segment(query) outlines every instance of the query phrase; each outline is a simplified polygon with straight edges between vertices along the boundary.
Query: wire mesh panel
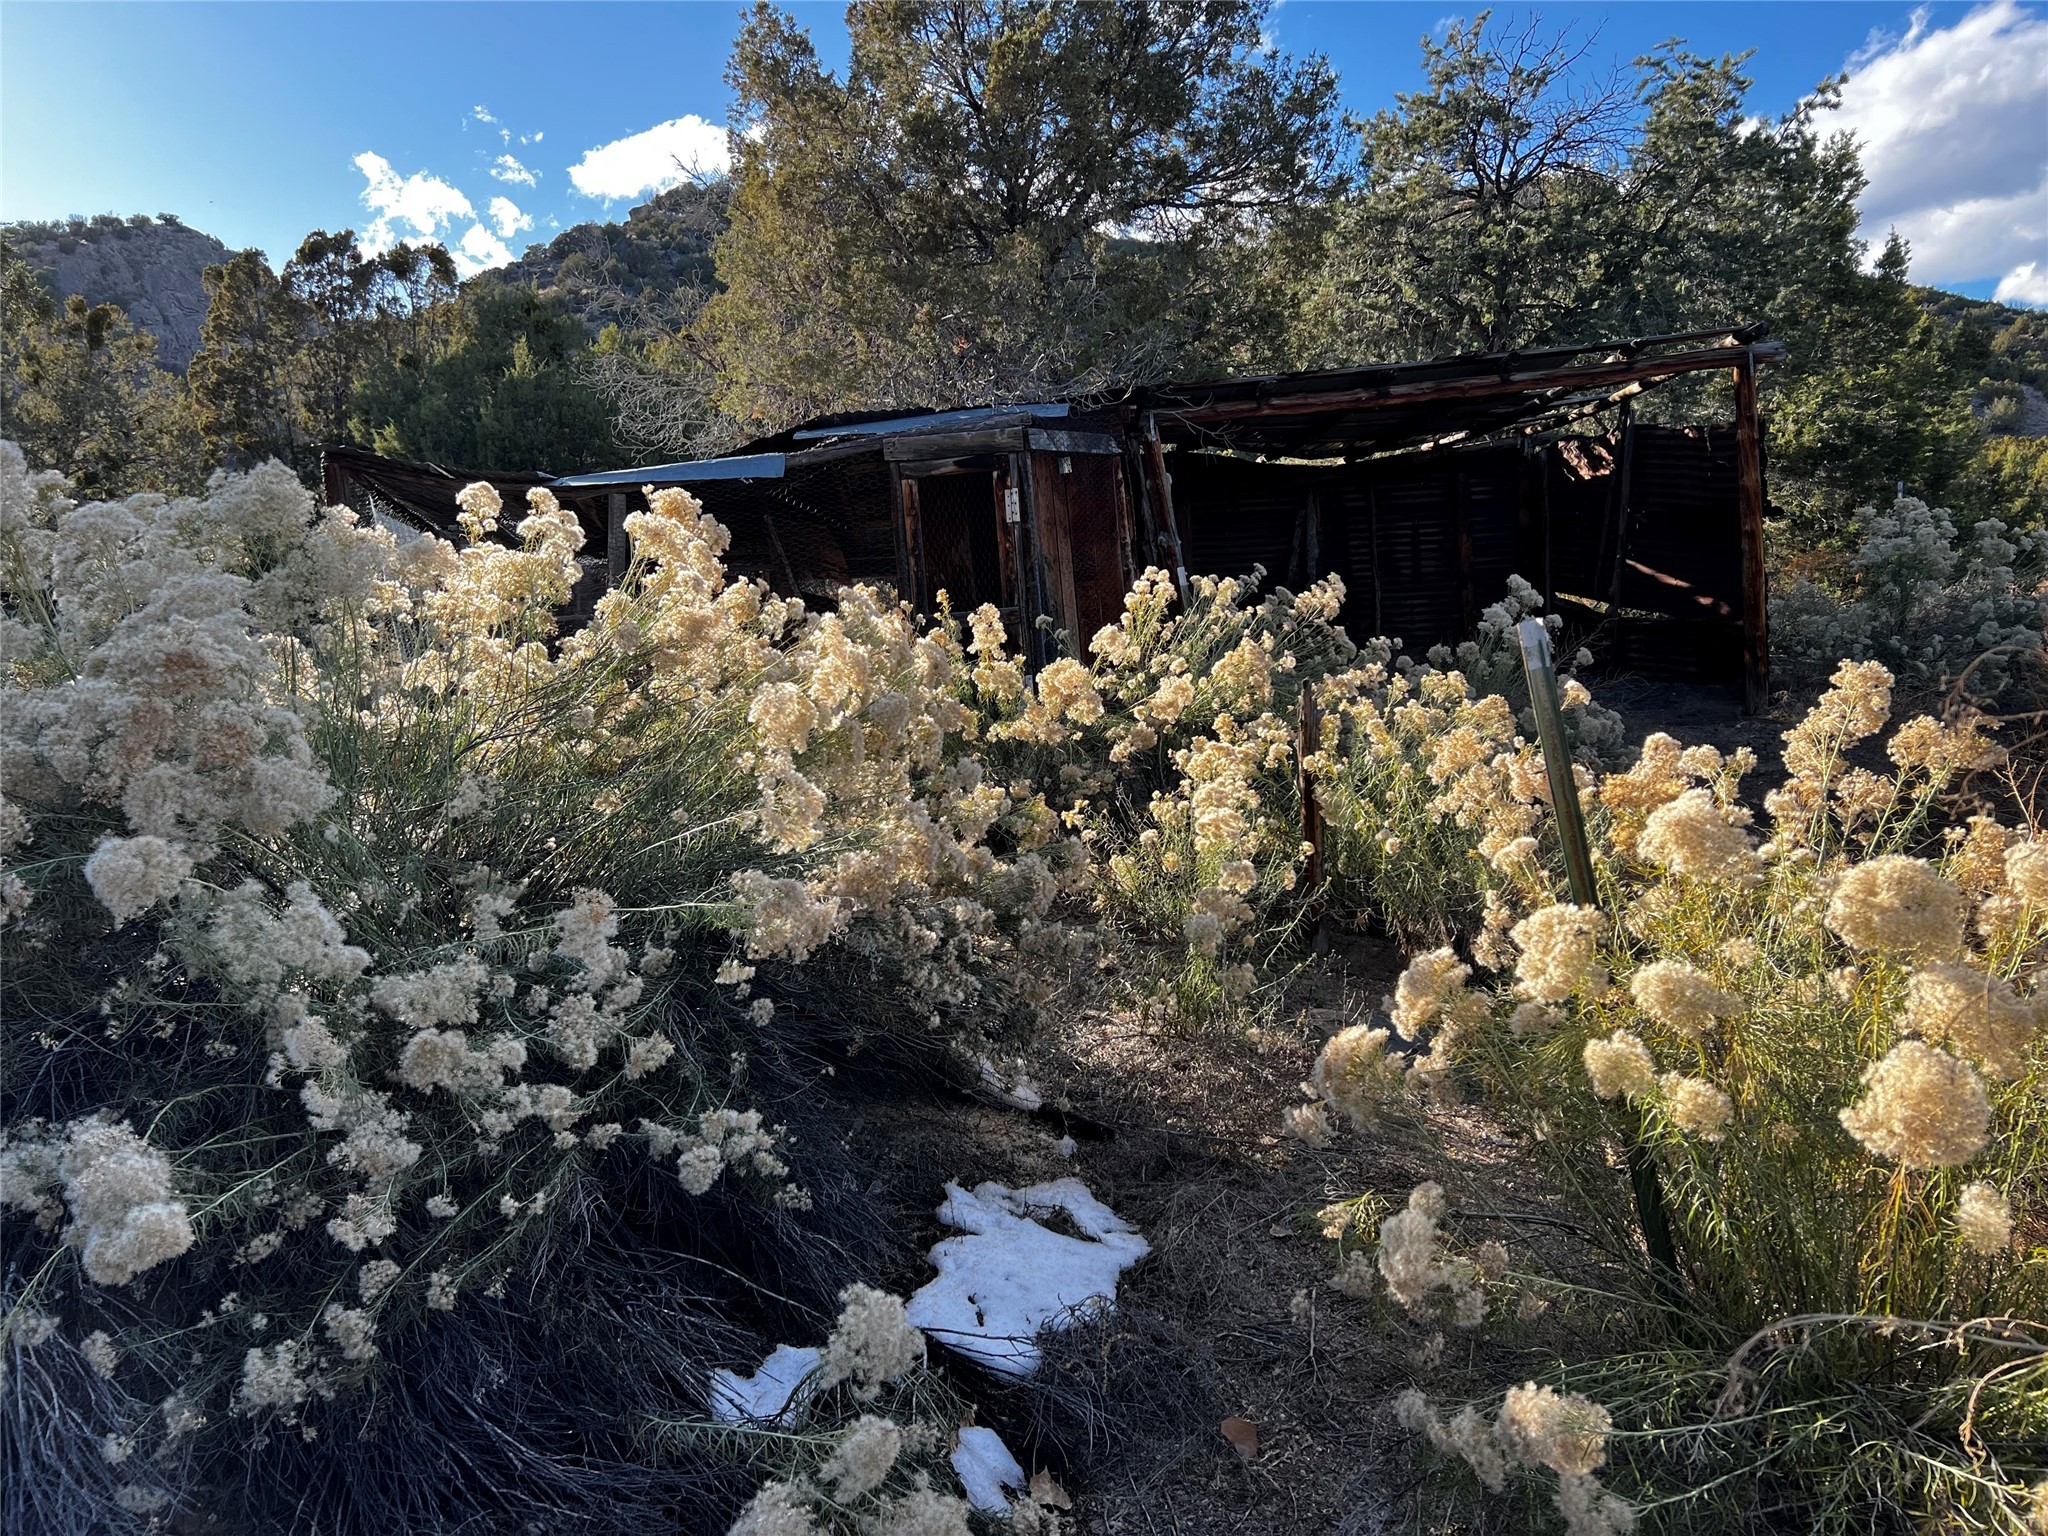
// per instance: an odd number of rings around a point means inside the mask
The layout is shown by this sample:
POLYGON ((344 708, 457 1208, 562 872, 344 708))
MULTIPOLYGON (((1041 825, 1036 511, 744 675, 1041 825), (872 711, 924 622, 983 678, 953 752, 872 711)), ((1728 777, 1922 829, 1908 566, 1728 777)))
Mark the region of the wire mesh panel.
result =
POLYGON ((995 473, 971 471, 916 478, 916 530, 919 578, 918 604, 928 611, 935 607, 939 592, 947 593, 954 611, 964 613, 986 602, 1002 607, 1006 599, 997 519, 1000 515, 995 473))

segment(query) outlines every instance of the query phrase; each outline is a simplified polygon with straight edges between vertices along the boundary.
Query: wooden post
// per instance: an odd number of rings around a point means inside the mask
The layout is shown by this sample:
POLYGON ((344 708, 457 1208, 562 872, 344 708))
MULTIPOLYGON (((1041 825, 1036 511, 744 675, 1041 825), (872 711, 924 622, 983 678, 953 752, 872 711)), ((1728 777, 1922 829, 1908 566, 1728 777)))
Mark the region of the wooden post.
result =
MULTIPOLYGON (((1302 841, 1309 850, 1302 878, 1302 889, 1305 902, 1320 908, 1324 876, 1324 829, 1316 794, 1314 778, 1308 767, 1308 760, 1320 747, 1320 720, 1311 685, 1304 685, 1299 696, 1297 747, 1298 788, 1301 810, 1302 841)), ((1328 939, 1319 914, 1315 946, 1319 953, 1328 947, 1328 939)))
POLYGON ((1461 634, 1469 637, 1476 629, 1479 615, 1474 578, 1474 543, 1471 525, 1468 478, 1464 470, 1453 461, 1454 501, 1454 531, 1458 568, 1461 634))
MULTIPOLYGON (((1124 444, 1125 480, 1128 486, 1137 489, 1136 508, 1139 530, 1144 542, 1141 564, 1149 566, 1164 565, 1166 558, 1156 522, 1144 447, 1127 422, 1124 444)), ((1136 572, 1134 568, 1126 574, 1134 580, 1136 572)))
POLYGON ((1145 445, 1151 482, 1158 500, 1160 521, 1173 561, 1177 586, 1184 606, 1190 601, 1188 575, 1171 490, 1171 477, 1166 468, 1155 416, 1148 413, 1145 419, 1145 445))
POLYGON ((1753 353, 1747 354, 1733 370, 1736 396, 1736 437, 1743 594, 1743 672, 1745 713, 1756 714, 1765 707, 1770 682, 1766 559, 1764 533, 1765 492, 1753 353))
POLYGON ((916 480, 898 472, 896 478, 899 507, 899 562, 904 585, 903 597, 916 609, 922 610, 930 601, 924 591, 919 521, 919 502, 916 480))
POLYGON ((1037 619, 1050 613, 1044 555, 1030 454, 1009 454, 1005 461, 1008 468, 997 476, 1001 514, 1007 521, 1015 496, 1020 571, 1024 584, 1018 594, 1021 634, 1020 651, 1033 671, 1052 661, 1050 636, 1040 629, 1037 619))
POLYGON ((1634 436, 1633 403, 1632 399, 1624 401, 1620 409, 1622 418, 1615 495, 1615 508, 1612 520, 1614 532, 1614 551, 1608 598, 1610 609, 1619 609, 1629 530, 1634 436))
POLYGON ((1545 610, 1555 609, 1554 583, 1550 557, 1546 494, 1548 462, 1546 445, 1534 438, 1525 436, 1521 441, 1522 454, 1517 488, 1518 558, 1520 573, 1543 593, 1545 610))
MULTIPOLYGON (((1366 483, 1370 553, 1369 566, 1372 588, 1372 636, 1380 638, 1388 637, 1383 616, 1382 587, 1379 569, 1379 533, 1377 491, 1374 481, 1368 477, 1366 483)), ((1354 570, 1356 558, 1354 554, 1353 559, 1354 570)))
POLYGON ((624 492, 609 492, 607 496, 607 550, 609 586, 615 589, 621 586, 629 568, 631 559, 630 538, 624 526, 628 511, 628 495, 624 492))
POLYGON ((798 597, 802 595, 796 571, 786 552, 771 514, 766 509, 765 504, 762 511, 762 520, 775 555, 789 584, 787 596, 798 597))
POLYGON ((1305 568, 1302 587, 1310 586, 1321 577, 1320 526, 1322 518, 1322 495, 1319 487, 1311 487, 1307 493, 1307 519, 1305 529, 1305 568))

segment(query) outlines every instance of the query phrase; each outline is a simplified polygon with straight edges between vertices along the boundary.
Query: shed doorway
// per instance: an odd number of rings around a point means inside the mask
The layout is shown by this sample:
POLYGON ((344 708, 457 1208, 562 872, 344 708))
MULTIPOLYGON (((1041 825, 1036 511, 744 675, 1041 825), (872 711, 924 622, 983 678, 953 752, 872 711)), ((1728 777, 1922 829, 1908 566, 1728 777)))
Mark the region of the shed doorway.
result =
POLYGON ((1025 632, 1019 598, 1013 525, 1006 519, 1007 500, 1016 495, 1008 486, 1007 466, 999 459, 994 465, 971 464, 920 473, 905 473, 900 483, 905 537, 914 576, 913 604, 920 612, 936 613, 940 594, 944 593, 954 614, 963 618, 986 602, 1000 610, 1013 643, 1025 632))

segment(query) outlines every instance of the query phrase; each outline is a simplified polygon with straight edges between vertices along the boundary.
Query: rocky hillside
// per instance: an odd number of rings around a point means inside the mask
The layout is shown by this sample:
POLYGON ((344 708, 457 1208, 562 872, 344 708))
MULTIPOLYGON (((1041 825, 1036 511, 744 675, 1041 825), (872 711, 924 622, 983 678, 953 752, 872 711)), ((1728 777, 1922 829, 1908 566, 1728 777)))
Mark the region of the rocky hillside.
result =
POLYGON ((204 267, 226 262, 233 254, 221 240, 188 227, 169 215, 138 215, 126 220, 104 215, 60 223, 22 223, 0 226, 0 234, 62 296, 78 293, 90 302, 119 305, 138 328, 158 338, 158 363, 167 370, 182 373, 198 346, 207 303, 201 277, 204 267))
POLYGON ((534 245, 510 265, 477 275, 472 284, 515 286, 530 284, 578 313, 593 335, 612 322, 632 331, 673 331, 710 289, 714 278, 711 246, 726 224, 726 188, 723 183, 680 185, 631 210, 623 222, 585 222, 563 232, 546 245, 534 245))

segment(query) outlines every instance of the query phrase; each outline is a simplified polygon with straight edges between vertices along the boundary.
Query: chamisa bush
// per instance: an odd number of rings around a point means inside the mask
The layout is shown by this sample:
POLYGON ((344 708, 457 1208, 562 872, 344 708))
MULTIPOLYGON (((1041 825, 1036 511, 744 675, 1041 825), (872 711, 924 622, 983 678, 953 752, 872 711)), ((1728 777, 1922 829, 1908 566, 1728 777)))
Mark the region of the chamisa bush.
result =
MULTIPOLYGON (((1335 577, 1296 593, 1147 572, 1081 657, 1026 672, 993 608, 919 627, 905 607, 858 587, 817 613, 725 570, 726 532, 678 489, 631 515, 632 570, 576 634, 557 633, 583 532, 544 491, 515 523, 485 485, 462 493, 464 542, 396 538, 313 502, 281 468, 214 478, 203 497, 84 504, 0 447, 0 981, 0 1516, 11 1530, 123 1529, 211 1513, 278 1530, 691 1529, 961 1536, 945 1433, 964 1410, 893 1297, 864 1283, 900 1264, 847 1146, 855 1054, 974 1074, 1007 1029, 1061 988, 1190 1027, 1254 1008, 1315 907, 1381 922, 1418 952, 1388 1002, 1393 1032, 1361 1024, 1332 1038, 1287 1129, 1312 1144, 1407 1113, 1418 1096, 1485 1095, 1548 1163, 1602 1269, 1563 1280, 1465 1234, 1448 1194, 1425 1184, 1337 1277, 1420 1325, 1483 1326, 1501 1291, 1599 1313, 1599 1336, 1485 1413, 1404 1395, 1397 1416, 1485 1484, 1554 1503, 1567 1528, 2017 1529, 2048 1438, 2047 1112, 2035 977, 2048 943, 2048 837, 1949 809, 1956 782, 1997 756, 1979 725, 1910 719, 1871 768, 1892 674, 1859 660, 1793 733, 1760 839, 1742 789, 1753 760, 1652 736, 1620 771, 1621 723, 1570 680, 1564 698, 1599 871, 1595 905, 1570 902, 1512 640, 1536 595, 1518 582, 1465 645, 1410 662, 1393 641, 1350 642, 1335 577), (786 1424, 715 1423, 710 1370, 752 1367, 780 1343, 817 1343, 821 1362, 786 1424), (1302 836, 1305 781, 1326 826, 1320 890, 1302 836)), ((1044 1531, 1056 1517, 1026 1498, 1012 1528, 1044 1531)))
POLYGON ((2029 678, 2039 689, 2044 621, 2048 621, 2048 529, 2014 529, 1988 517, 1959 532, 1952 512, 1903 495, 1887 510, 1864 508, 1855 517, 1865 531, 1841 590, 1828 590, 1807 579, 1799 581, 1770 605, 1774 648, 1782 663, 1819 679, 1840 660, 1880 660, 1900 683, 1921 691, 1956 687, 1982 705, 1999 699, 2017 679, 2029 678))
POLYGON ((629 517, 633 570, 578 634, 555 633, 584 535, 544 490, 514 525, 487 485, 462 493, 465 544, 395 537, 314 503, 279 466, 214 478, 203 498, 86 504, 0 446, 0 734, 4 1024, 1 1028, 0 1523, 15 1531, 113 1529, 210 1514, 256 1530, 721 1528, 793 1437, 705 1428, 709 1367, 751 1368, 774 1342, 825 1341, 804 1447, 847 1460, 832 1518, 884 1530, 965 1531, 965 1504, 943 1489, 942 1392, 894 1298, 849 1284, 892 1262, 826 1091, 832 1061, 857 1044, 958 1052, 1059 978, 1068 943, 1046 910, 1085 862, 1042 797, 983 772, 965 652, 862 590, 818 615, 724 571, 725 532, 678 490, 629 517))
MULTIPOLYGON (((1456 698, 1402 734, 1366 716, 1389 761, 1476 758, 1468 730, 1500 748, 1500 779, 1472 808, 1484 833, 1477 857, 1397 831, 1431 880, 1483 914, 1458 939, 1414 956, 1388 1002, 1391 1028, 1359 1024, 1331 1038, 1288 1128, 1313 1143, 1406 1114, 1419 1096, 1483 1095, 1550 1170, 1591 1253, 1613 1262, 1557 1273, 1492 1241, 1454 1249, 1462 1215, 1432 1183, 1347 1256, 1335 1284, 1412 1320, 1440 1360, 1443 1327, 1496 1328, 1540 1358, 1525 1324, 1546 1306, 1571 1341, 1545 1379, 1449 1414, 1417 1390, 1395 1404, 1398 1419, 1496 1493, 1519 1480, 1576 1536, 1631 1530, 2021 1531, 2048 1512, 2048 1002, 2034 988, 2048 951, 2048 840, 2037 827, 1945 814, 1958 778, 1999 758, 1979 722, 1913 718, 1891 731, 1882 770, 1855 764, 1890 719, 1891 673, 1867 660, 1842 664, 1813 713, 1786 735, 1786 780, 1762 797, 1766 835, 1756 833, 1741 784, 1754 759, 1650 735, 1627 772, 1579 774, 1599 884, 1595 905, 1571 900, 1545 837, 1547 790, 1501 720, 1483 727, 1456 698)), ((1386 801, 1337 799, 1368 838, 1386 801)), ((1483 1214, 1499 1195, 1475 1186, 1462 1210, 1483 1214)))

